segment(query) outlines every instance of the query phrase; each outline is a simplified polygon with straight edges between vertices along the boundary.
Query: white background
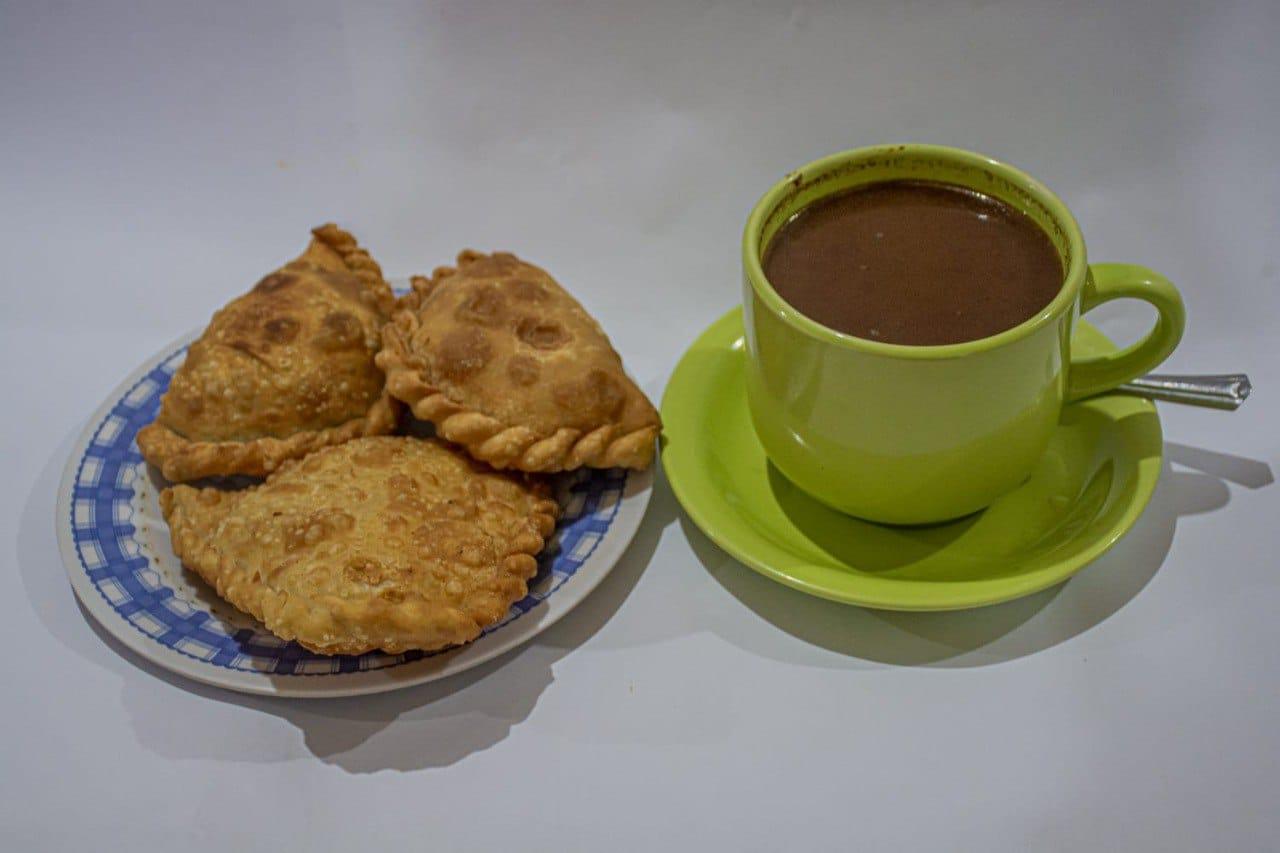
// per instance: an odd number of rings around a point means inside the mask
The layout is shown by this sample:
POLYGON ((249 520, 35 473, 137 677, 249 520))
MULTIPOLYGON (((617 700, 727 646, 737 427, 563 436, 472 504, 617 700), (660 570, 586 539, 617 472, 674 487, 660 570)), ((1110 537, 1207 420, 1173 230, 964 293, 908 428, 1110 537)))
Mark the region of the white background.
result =
MULTIPOLYGON (((1280 521, 1277 330, 1280 217, 1280 3, 944 3, 888 1, 864 3, 458 3, 445 5, 4 3, 0 11, 0 358, 4 402, 0 637, 6 677, 0 703, 0 848, 32 849, 609 850, 957 849, 1258 850, 1276 848, 1280 778, 1280 521), (73 601, 52 536, 55 485, 73 436, 106 393, 132 368, 304 245, 309 227, 331 218, 353 229, 393 276, 429 270, 465 246, 512 249, 550 268, 602 321, 631 370, 656 400, 685 345, 739 298, 739 230, 754 199, 792 166, 845 147, 912 139, 975 148, 1027 168, 1057 190, 1079 216, 1093 259, 1150 263, 1182 286, 1191 322, 1168 371, 1251 373, 1259 390, 1235 415, 1162 405, 1169 461, 1150 510, 1118 548, 1064 586, 1009 605, 946 616, 881 614, 812 600, 762 579, 723 555, 683 519, 662 479, 634 548, 589 601, 533 643, 459 678, 385 697, 310 703, 238 697, 159 673, 95 631, 73 601)), ((1135 338, 1150 319, 1142 308, 1108 306, 1101 325, 1117 338, 1135 338)))

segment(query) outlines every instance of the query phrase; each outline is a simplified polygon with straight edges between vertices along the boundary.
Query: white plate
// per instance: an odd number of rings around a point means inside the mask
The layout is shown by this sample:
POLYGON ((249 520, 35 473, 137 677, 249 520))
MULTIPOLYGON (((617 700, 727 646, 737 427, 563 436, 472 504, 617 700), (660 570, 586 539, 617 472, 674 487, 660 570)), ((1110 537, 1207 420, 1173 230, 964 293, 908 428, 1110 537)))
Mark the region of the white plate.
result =
POLYGON ((427 682, 464 671, 525 642, 564 616, 603 579, 622 555, 639 526, 651 494, 653 471, 595 470, 561 477, 556 488, 563 515, 526 598, 514 604, 505 618, 466 646, 441 652, 331 657, 312 654, 293 643, 283 643, 253 619, 228 605, 174 557, 158 504, 158 491, 166 485, 157 471, 142 460, 134 440, 137 430, 155 417, 161 396, 196 333, 182 339, 132 373, 99 408, 75 444, 59 488, 56 524, 59 546, 74 591, 84 607, 110 633, 136 653, 169 670, 201 682, 248 693, 302 697, 347 696, 385 691, 427 682))

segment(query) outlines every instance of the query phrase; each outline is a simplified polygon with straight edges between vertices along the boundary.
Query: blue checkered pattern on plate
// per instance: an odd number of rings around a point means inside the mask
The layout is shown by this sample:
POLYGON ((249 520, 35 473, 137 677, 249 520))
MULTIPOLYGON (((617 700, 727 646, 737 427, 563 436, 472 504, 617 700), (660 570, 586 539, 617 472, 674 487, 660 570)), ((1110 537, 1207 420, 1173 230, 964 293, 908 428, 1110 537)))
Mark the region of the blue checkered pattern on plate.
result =
MULTIPOLYGON (((96 589, 121 617, 153 640, 192 658, 233 669, 284 675, 328 675, 383 668, 416 660, 433 653, 411 652, 399 655, 324 656, 313 654, 295 643, 282 641, 261 627, 236 629, 226 626, 200 602, 187 600, 183 594, 167 585, 135 538, 135 482, 148 475, 135 441, 137 431, 156 417, 161 397, 187 350, 183 346, 131 387, 116 403, 98 426, 78 467, 69 520, 81 565, 96 589)), ((589 558, 616 515, 628 476, 623 470, 581 472, 560 488, 562 515, 551 543, 540 557, 540 567, 525 598, 514 604, 504 619, 485 631, 485 635, 502 629, 552 595, 589 558)))

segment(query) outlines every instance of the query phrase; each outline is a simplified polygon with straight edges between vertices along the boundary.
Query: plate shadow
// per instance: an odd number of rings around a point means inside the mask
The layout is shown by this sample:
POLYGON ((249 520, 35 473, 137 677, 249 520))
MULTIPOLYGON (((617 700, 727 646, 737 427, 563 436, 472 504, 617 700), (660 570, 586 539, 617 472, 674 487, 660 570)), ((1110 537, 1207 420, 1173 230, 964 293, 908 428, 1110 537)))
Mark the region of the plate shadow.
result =
MULTIPOLYGON (((766 622, 810 646, 873 664, 954 668, 987 666, 1014 660, 1057 645, 1096 626, 1133 600, 1155 575, 1169 553, 1179 517, 1216 511, 1231 501, 1229 482, 1250 489, 1264 488, 1275 481, 1268 463, 1177 443, 1167 443, 1158 486, 1146 511, 1131 531, 1107 553, 1063 584, 1011 602, 963 611, 931 612, 878 611, 819 599, 784 586, 745 567, 717 547, 682 513, 681 526, 703 568, 731 595, 766 622)), ((757 637, 758 632, 728 631, 723 623, 716 628, 729 640, 763 654, 782 655, 785 649, 757 637)), ((837 659, 830 665, 847 667, 837 659)))
POLYGON ((544 691, 553 683, 553 665, 596 634, 625 601, 649 563, 664 528, 675 520, 675 502, 662 478, 655 478, 653 497, 633 541, 608 576, 573 611, 531 641, 475 668, 434 682, 387 693, 336 699, 290 699, 247 695, 194 682, 151 663, 116 640, 79 603, 69 585, 51 525, 63 466, 79 428, 63 439, 34 482, 23 509, 17 545, 18 567, 25 591, 38 620, 61 646, 92 664, 121 676, 121 698, 141 746, 165 757, 270 763, 313 756, 354 774, 388 770, 410 771, 452 765, 499 742, 529 716, 544 691), (301 742, 280 740, 279 748, 263 750, 263 714, 287 721, 301 732, 301 742), (226 705, 249 709, 256 714, 227 713, 226 705), (138 678, 136 669, 154 678, 138 678))

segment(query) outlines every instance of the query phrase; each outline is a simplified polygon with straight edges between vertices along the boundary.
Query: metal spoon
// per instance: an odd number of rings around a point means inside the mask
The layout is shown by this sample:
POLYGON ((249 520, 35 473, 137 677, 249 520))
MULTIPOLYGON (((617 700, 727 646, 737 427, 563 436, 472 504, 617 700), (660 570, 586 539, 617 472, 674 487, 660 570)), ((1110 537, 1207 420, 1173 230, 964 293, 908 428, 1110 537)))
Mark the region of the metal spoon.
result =
POLYGON ((1117 390, 1158 400, 1229 410, 1236 410, 1251 393, 1251 384, 1246 374, 1214 375, 1162 375, 1150 374, 1120 386, 1117 390))

